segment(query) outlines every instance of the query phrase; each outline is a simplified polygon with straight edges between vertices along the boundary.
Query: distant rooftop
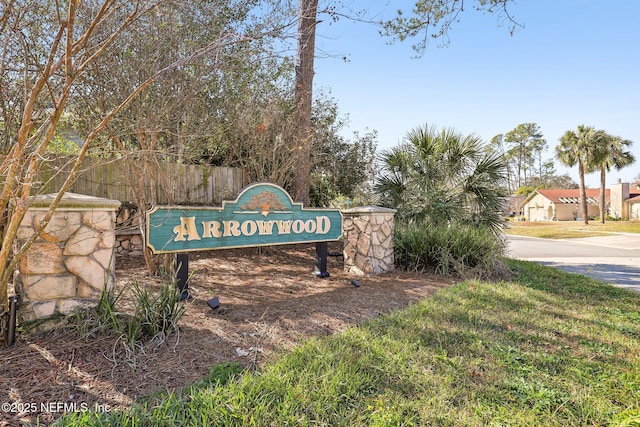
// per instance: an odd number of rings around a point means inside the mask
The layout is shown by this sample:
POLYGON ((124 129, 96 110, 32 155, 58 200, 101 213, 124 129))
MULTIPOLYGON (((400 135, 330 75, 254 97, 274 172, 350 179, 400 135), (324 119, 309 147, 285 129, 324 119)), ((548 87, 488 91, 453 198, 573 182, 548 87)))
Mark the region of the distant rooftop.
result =
MULTIPOLYGON (((555 203, 562 204, 575 204, 580 202, 580 189, 541 189, 536 191, 555 203)), ((597 204, 600 196, 600 189, 586 189, 587 203, 592 204, 597 204)), ((609 200, 610 194, 610 189, 605 189, 605 199, 609 200)))

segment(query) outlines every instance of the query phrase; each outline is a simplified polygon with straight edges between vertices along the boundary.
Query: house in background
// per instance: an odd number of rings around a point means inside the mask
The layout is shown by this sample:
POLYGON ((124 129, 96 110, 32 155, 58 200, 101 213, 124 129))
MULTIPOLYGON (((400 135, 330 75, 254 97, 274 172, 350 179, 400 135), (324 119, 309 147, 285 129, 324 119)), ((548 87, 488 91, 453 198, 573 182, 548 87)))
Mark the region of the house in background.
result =
MULTIPOLYGON (((581 215, 579 209, 580 189, 542 189, 535 191, 528 196, 524 202, 522 210, 523 216, 529 221, 563 221, 580 219, 581 215)), ((605 199, 606 213, 611 217, 619 219, 640 219, 640 189, 637 184, 631 185, 627 183, 617 183, 605 190, 605 199)), ((599 201, 600 189, 586 189, 588 214, 591 218, 600 216, 599 201)))
POLYGON ((609 215, 614 218, 628 220, 640 220, 640 187, 638 183, 631 184, 619 182, 611 186, 611 203, 609 209, 609 215))
MULTIPOLYGON (((523 214, 528 221, 557 221, 575 220, 581 217, 581 212, 579 211, 580 189, 541 189, 535 191, 529 195, 524 204, 523 209, 523 214)), ((586 189, 588 212, 589 217, 599 216, 599 201, 600 189, 586 189)), ((606 189, 605 198, 605 203, 608 204, 610 191, 606 189)))

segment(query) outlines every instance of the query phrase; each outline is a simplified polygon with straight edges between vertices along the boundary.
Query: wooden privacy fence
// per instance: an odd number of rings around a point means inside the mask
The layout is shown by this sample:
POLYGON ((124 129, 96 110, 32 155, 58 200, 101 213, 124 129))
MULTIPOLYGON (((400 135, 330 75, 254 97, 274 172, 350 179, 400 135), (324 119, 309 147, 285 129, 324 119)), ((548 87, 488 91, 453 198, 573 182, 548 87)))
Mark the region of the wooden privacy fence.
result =
MULTIPOLYGON (((142 162, 135 165, 144 176, 144 188, 146 199, 158 204, 168 204, 169 200, 163 185, 165 182, 175 204, 219 205, 223 199, 233 199, 246 184, 243 171, 239 168, 215 167, 204 165, 188 165, 176 163, 159 163, 160 174, 155 167, 144 169, 142 162), (163 175, 163 179, 158 178, 163 175)), ((82 171, 71 187, 70 192, 117 200, 124 202, 134 202, 132 186, 138 185, 135 171, 131 169, 130 163, 120 159, 85 158, 83 162, 82 171)), ((73 159, 61 157, 46 163, 40 175, 38 193, 48 193, 57 192, 68 175, 73 159)))

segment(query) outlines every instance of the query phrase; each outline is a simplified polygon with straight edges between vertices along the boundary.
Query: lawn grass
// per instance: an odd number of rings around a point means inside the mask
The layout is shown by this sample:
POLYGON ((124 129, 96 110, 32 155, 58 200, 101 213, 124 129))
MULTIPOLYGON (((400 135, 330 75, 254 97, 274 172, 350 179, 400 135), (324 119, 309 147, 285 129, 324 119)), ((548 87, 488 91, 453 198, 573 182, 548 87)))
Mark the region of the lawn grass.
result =
POLYGON ((97 414, 91 412, 71 414, 61 421, 65 426, 110 425, 145 426, 203 425, 222 426, 494 426, 640 425, 640 296, 584 277, 527 262, 507 260, 516 275, 512 280, 501 282, 462 281, 406 309, 386 315, 335 336, 311 340, 289 352, 275 357, 258 371, 242 371, 236 365, 214 365, 209 378, 180 392, 149 397, 127 411, 97 414))
POLYGON ((547 222, 509 222, 508 226, 505 231, 507 234, 532 237, 559 239, 599 236, 607 235, 613 233, 640 233, 640 221, 608 221, 603 224, 597 221, 591 221, 585 226, 582 221, 551 221, 547 222))

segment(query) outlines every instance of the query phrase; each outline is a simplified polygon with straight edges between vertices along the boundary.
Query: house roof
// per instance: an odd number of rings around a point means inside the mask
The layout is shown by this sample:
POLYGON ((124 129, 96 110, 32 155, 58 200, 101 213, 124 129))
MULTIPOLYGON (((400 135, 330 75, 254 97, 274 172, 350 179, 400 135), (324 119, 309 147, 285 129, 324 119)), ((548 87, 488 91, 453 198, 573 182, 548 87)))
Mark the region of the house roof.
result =
MULTIPOLYGON (((536 191, 538 193, 557 204, 574 204, 579 203, 580 197, 580 189, 541 189, 536 191)), ((586 189, 587 203, 590 204, 599 204, 600 189, 586 189)), ((610 193, 610 189, 605 189, 605 199, 609 201, 610 193)))

